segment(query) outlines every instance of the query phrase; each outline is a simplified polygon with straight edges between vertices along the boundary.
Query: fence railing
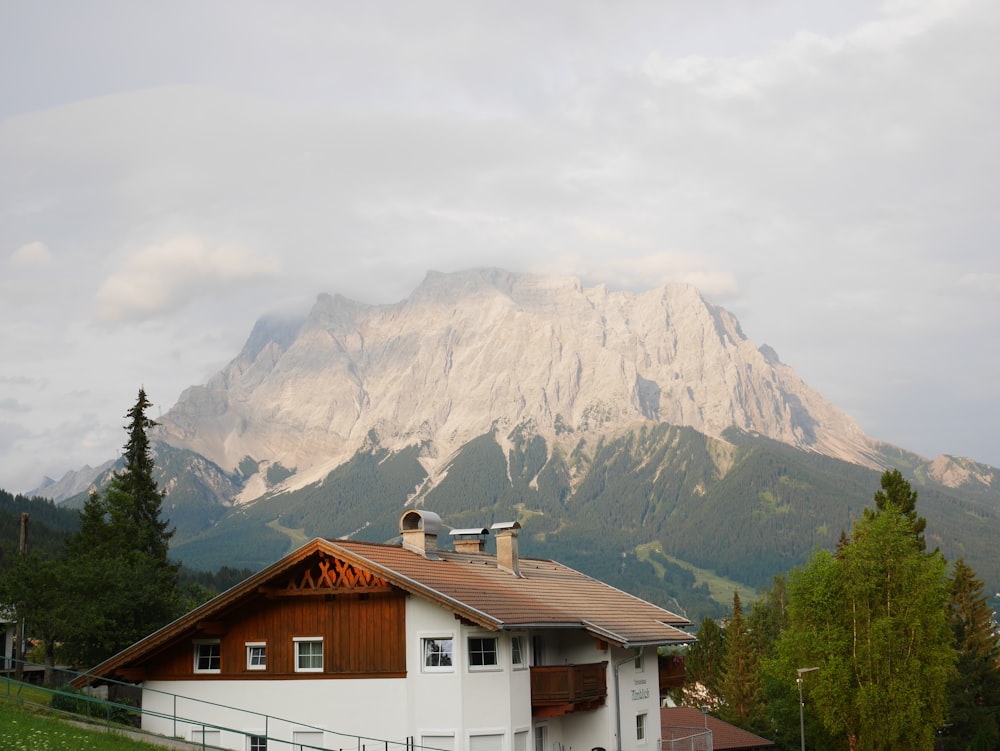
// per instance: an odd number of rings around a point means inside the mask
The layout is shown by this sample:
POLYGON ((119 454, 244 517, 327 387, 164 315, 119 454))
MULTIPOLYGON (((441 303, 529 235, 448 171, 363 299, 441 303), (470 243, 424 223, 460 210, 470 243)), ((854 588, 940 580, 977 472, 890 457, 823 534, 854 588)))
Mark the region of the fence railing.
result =
MULTIPOLYGON (((145 693, 158 695, 172 708, 170 712, 145 708, 128 700, 116 700, 90 690, 81 690, 70 687, 54 688, 23 680, 14 680, 14 668, 19 661, 8 657, 11 667, 0 672, 0 700, 11 702, 111 731, 138 736, 150 743, 162 738, 175 745, 182 741, 191 749, 244 749, 265 748, 269 751, 438 751, 441 750, 417 745, 413 737, 398 741, 342 733, 303 722, 157 690, 145 689, 145 693), (248 718, 244 728, 206 721, 192 710, 196 708, 208 712, 219 712, 248 718), (142 729, 142 718, 162 720, 173 725, 174 735, 153 734, 142 729), (275 727, 294 728, 294 734, 301 736, 312 734, 309 738, 281 737, 272 733, 275 727), (176 734, 179 729, 187 730, 186 737, 176 734), (249 725, 262 729, 254 731, 243 729, 249 725), (320 743, 316 744, 315 734, 319 734, 320 743)), ((44 665, 23 660, 21 666, 28 675, 41 674, 44 665)), ((101 682, 134 694, 136 686, 101 677, 101 682)), ((93 676, 59 667, 59 672, 70 680, 93 676)))

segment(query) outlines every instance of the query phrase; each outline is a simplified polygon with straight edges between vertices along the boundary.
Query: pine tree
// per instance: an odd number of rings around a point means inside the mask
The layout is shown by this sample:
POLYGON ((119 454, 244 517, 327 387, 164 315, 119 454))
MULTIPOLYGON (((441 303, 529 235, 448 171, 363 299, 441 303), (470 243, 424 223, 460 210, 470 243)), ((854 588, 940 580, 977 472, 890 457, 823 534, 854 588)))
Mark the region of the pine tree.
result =
POLYGON ((706 616, 702 621, 696 634, 696 641, 688 647, 685 657, 685 683, 681 700, 685 705, 701 707, 716 710, 720 703, 719 693, 726 648, 723 631, 715 620, 706 616))
POLYGON ((103 491, 92 493, 81 513, 81 532, 78 539, 90 549, 107 548, 120 551, 135 550, 167 565, 169 542, 174 533, 160 516, 164 494, 159 489, 153 475, 154 465, 147 431, 158 424, 146 417, 145 412, 151 405, 144 390, 140 388, 136 403, 125 415, 130 419, 127 426, 128 440, 124 447, 124 467, 117 472, 103 491))
POLYGON ((93 665, 171 621, 181 613, 184 606, 178 580, 179 564, 169 561, 168 548, 173 532, 161 517, 163 496, 153 476, 154 465, 147 431, 157 424, 145 416, 150 405, 144 389, 140 389, 136 403, 128 412, 128 440, 124 447, 124 466, 112 479, 104 490, 92 494, 81 511, 81 530, 68 544, 67 551, 79 582, 78 591, 84 594, 92 617, 80 618, 66 638, 67 655, 79 665, 93 665))
POLYGON ((744 619, 738 591, 734 592, 732 617, 726 628, 726 649, 720 687, 722 702, 718 712, 722 720, 752 732, 759 732, 766 727, 759 659, 753 640, 744 619))
POLYGON ((954 636, 958 659, 958 673, 950 685, 949 696, 949 726, 944 741, 944 748, 958 751, 970 748, 1000 748, 1000 729, 997 718, 1000 708, 1000 641, 982 582, 976 578, 975 572, 961 559, 955 562, 949 582, 949 620, 954 636))
POLYGON ((924 533, 926 526, 926 519, 917 515, 916 510, 917 492, 912 490, 910 485, 903 477, 898 469, 886 470, 881 477, 880 483, 881 489, 874 494, 876 509, 875 513, 866 508, 865 514, 882 513, 892 509, 903 515, 910 523, 914 534, 922 550, 925 548, 924 533))

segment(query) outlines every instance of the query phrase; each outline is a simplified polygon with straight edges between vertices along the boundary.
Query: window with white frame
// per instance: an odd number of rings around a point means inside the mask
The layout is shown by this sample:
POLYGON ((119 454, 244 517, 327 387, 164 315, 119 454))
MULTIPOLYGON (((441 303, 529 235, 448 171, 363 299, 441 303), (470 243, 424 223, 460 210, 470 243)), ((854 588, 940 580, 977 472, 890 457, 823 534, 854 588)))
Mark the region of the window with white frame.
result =
POLYGON ((525 645, 523 636, 516 635, 511 637, 511 664, 514 669, 521 669, 525 667, 525 654, 524 649, 525 645))
POLYGON ((639 648, 634 649, 634 672, 643 672, 643 667, 644 663, 643 656, 643 651, 639 648))
POLYGON ((293 637, 295 648, 295 672, 322 672, 324 665, 323 637, 293 637))
POLYGON ((638 742, 644 742, 646 739, 646 725, 647 713, 641 713, 636 716, 636 738, 638 742))
POLYGON ((221 651, 219 639, 210 641, 197 641, 194 645, 194 672, 199 673, 219 673, 221 669, 221 651))
POLYGON ((266 670, 266 642, 246 642, 247 666, 247 670, 266 670))
POLYGON ((424 637, 422 641, 423 662, 424 670, 431 672, 444 672, 453 670, 453 637, 424 637))
POLYGON ((267 740, 266 736, 250 735, 248 737, 248 751, 267 751, 267 740))
POLYGON ((468 642, 468 664, 470 670, 484 670, 497 668, 499 664, 498 653, 498 639, 494 637, 469 637, 468 642))
POLYGON ((540 725, 535 727, 534 732, 534 751, 547 751, 547 744, 548 734, 546 725, 540 725))

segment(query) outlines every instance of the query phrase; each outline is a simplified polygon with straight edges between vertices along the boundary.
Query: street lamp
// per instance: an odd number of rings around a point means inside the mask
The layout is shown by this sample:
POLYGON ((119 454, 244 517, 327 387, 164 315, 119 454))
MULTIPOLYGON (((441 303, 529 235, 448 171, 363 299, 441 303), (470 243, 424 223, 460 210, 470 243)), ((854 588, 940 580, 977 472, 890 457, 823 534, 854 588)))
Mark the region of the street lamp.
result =
POLYGON ((803 689, 803 674, 809 672, 814 671, 819 669, 819 667, 812 667, 808 668, 800 668, 796 670, 798 675, 797 680, 799 696, 800 712, 800 729, 801 751, 805 751, 804 726, 804 712, 803 689))

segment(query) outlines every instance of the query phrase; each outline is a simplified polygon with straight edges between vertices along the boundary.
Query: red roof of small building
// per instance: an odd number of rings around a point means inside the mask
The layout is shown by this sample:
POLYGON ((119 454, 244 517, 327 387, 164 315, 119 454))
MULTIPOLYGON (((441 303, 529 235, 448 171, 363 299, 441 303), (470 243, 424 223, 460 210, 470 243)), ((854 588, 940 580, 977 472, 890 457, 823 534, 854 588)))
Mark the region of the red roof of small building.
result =
POLYGON ((713 741, 712 748, 716 751, 746 751, 776 747, 773 742, 746 731, 705 713, 695 707, 661 707, 661 734, 665 748, 669 748, 666 741, 688 736, 706 729, 711 731, 713 741))

